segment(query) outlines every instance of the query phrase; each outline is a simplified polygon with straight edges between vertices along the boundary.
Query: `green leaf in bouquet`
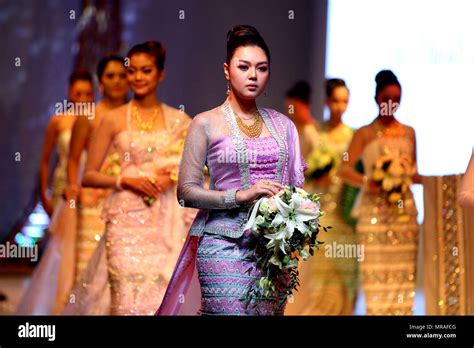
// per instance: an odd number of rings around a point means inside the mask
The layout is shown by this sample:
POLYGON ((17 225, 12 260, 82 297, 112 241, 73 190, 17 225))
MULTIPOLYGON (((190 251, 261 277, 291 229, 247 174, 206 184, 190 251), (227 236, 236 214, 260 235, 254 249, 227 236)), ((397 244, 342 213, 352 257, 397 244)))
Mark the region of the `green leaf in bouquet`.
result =
POLYGON ((319 201, 321 193, 311 193, 308 195, 308 199, 309 199, 314 202, 315 202, 315 203, 319 201))
POLYGON ((303 249, 299 250, 299 255, 301 256, 303 260, 307 260, 309 256, 309 254, 307 250, 306 249, 303 249))
POLYGON ((318 233, 316 233, 312 235, 310 239, 310 246, 314 246, 315 245, 317 241, 317 237, 318 233))
POLYGON ((298 265, 298 261, 295 259, 290 258, 289 262, 287 263, 286 268, 296 268, 298 265))
POLYGON ((251 290, 250 290, 247 292, 239 298, 239 300, 246 303, 246 307, 250 302, 250 298, 249 294, 251 293, 251 290))

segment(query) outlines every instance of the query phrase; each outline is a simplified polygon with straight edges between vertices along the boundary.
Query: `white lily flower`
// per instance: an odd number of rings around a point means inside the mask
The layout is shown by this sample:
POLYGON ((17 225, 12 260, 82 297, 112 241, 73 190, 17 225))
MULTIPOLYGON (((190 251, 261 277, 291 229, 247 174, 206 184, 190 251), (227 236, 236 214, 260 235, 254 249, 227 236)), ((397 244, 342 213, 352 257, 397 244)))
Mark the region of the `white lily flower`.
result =
POLYGON ((280 249, 285 255, 286 253, 285 246, 286 248, 287 244, 285 238, 286 234, 286 230, 285 229, 281 229, 277 232, 272 234, 266 234, 264 237, 271 240, 267 243, 266 247, 269 249, 275 248, 276 249, 280 249))
POLYGON ((259 211, 262 213, 264 213, 268 212, 269 208, 268 199, 267 197, 263 197, 261 202, 260 205, 259 211))
POLYGON ((279 213, 275 217, 271 224, 272 227, 277 227, 283 224, 285 225, 285 232, 284 239, 287 240, 291 238, 296 227, 301 233, 306 233, 309 229, 305 222, 319 218, 320 213, 318 209, 314 211, 309 211, 302 208, 304 200, 299 194, 293 192, 291 202, 289 205, 284 202, 278 197, 274 197, 279 213))

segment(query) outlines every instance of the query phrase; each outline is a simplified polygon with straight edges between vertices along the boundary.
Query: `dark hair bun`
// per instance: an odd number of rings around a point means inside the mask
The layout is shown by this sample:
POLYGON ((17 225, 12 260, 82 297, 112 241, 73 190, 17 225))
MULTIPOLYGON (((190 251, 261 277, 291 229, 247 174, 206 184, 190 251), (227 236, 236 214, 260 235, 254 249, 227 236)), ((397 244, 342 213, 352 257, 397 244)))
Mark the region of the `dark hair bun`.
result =
POLYGON ((398 79, 394 73, 390 70, 382 70, 376 75, 375 80, 377 84, 390 82, 391 83, 397 83, 398 81, 398 79))
POLYGON ((243 38, 251 36, 259 37, 261 38, 260 34, 256 28, 248 25, 237 25, 228 31, 227 36, 227 41, 229 44, 229 41, 238 40, 239 38, 243 38))
POLYGON ((245 46, 257 46, 264 50, 267 56, 269 63, 270 61, 270 52, 263 38, 260 34, 256 28, 248 25, 237 25, 228 31, 227 36, 227 57, 226 61, 228 65, 235 51, 238 47, 245 46))
POLYGON ((383 70, 376 74, 375 80, 377 85, 376 86, 376 96, 378 95, 381 90, 387 86, 392 85, 396 85, 400 87, 401 88, 400 82, 399 81, 396 75, 390 70, 383 70))
POLYGON ((308 104, 310 103, 311 99, 311 95, 312 91, 311 87, 307 81, 301 80, 297 82, 296 82, 291 89, 287 91, 286 97, 289 98, 300 100, 308 104))

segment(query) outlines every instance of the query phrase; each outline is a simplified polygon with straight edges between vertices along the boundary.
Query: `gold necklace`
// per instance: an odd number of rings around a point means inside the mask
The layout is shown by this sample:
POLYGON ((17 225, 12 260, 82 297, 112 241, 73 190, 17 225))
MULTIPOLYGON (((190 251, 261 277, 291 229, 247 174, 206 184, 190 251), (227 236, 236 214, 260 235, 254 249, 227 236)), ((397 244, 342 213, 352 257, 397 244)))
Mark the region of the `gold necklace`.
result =
POLYGON ((141 132, 146 131, 150 131, 154 129, 155 127, 157 117, 159 109, 157 106, 153 111, 153 114, 149 120, 145 121, 143 121, 141 117, 137 106, 133 106, 132 111, 132 117, 135 125, 141 132))
POLYGON ((234 112, 234 114, 236 117, 237 124, 241 131, 245 134, 250 138, 255 138, 259 137, 262 131, 263 127, 263 120, 261 116, 257 111, 254 112, 255 118, 255 122, 251 125, 246 125, 238 115, 238 114, 234 112))
POLYGON ((403 136, 404 132, 403 126, 399 123, 396 124, 391 126, 387 126, 383 125, 381 121, 377 120, 376 123, 377 132, 377 136, 381 136, 394 137, 403 136))

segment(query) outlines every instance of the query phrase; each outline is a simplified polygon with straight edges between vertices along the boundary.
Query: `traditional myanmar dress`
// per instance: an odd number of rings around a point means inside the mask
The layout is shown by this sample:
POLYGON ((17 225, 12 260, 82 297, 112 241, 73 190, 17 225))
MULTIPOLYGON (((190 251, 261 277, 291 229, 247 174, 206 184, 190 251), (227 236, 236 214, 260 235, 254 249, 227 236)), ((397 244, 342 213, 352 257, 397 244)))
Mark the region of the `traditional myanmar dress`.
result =
POLYGON ((71 209, 65 202, 62 195, 67 185, 67 161, 71 136, 71 129, 65 129, 60 131, 56 140, 56 147, 58 155, 58 163, 53 173, 52 190, 53 214, 48 230, 49 236, 48 243, 39 263, 36 267, 27 288, 23 294, 16 311, 20 315, 46 315, 57 314, 61 311, 64 304, 64 293, 69 292, 73 285, 75 255, 76 213, 75 209, 71 209))
MULTIPOLYGON (((76 263, 75 276, 77 282, 87 266, 90 259, 105 231, 105 223, 101 216, 105 200, 111 191, 106 189, 83 187, 79 198, 78 213, 78 227, 76 251, 76 263)), ((101 169, 101 173, 111 176, 118 176, 120 173, 119 153, 113 152, 107 156, 101 169)))
MULTIPOLYGON (((106 231, 80 280, 71 293, 73 300, 67 305, 64 314, 152 315, 161 302, 184 241, 188 227, 185 222, 187 211, 178 204, 176 197, 176 184, 161 193, 154 204, 150 206, 144 201, 143 197, 127 190, 111 192, 104 205, 103 217, 106 223, 106 231), (104 291, 110 291, 111 301, 109 309, 104 295, 104 291)), ((127 129, 117 134, 113 141, 120 158, 121 173, 125 177, 153 177, 160 169, 170 168, 177 172, 181 156, 185 135, 191 119, 186 114, 163 103, 166 129, 149 132, 134 129, 131 120, 131 101, 127 107, 127 129)))
MULTIPOLYGON (((383 194, 373 194, 361 189, 353 214, 359 219, 356 228, 358 241, 364 248, 364 259, 360 264, 360 274, 368 315, 411 315, 413 311, 413 306, 415 294, 415 278, 418 234, 417 211, 411 190, 403 200, 403 206, 399 208, 397 204, 389 203, 383 194)), ((368 178, 372 176, 374 163, 381 155, 406 156, 414 160, 414 144, 404 128, 404 134, 397 136, 384 135, 379 128, 376 132, 376 138, 366 145, 362 154, 364 169, 368 178)))
POLYGON ((341 160, 331 170, 328 175, 329 187, 318 186, 316 181, 306 181, 305 188, 308 192, 317 193, 322 193, 321 200, 321 209, 327 214, 321 218, 321 225, 333 227, 327 232, 321 231, 318 239, 325 243, 315 252, 314 256, 301 263, 300 270, 301 285, 288 305, 285 314, 296 315, 352 315, 358 286, 357 281, 357 269, 356 238, 354 229, 343 220, 341 205, 343 185, 340 178, 336 175, 342 161, 344 154, 347 150, 353 135, 353 129, 344 124, 339 125, 336 129, 330 131, 328 123, 324 123, 318 134, 318 140, 320 144, 332 149, 341 160), (341 248, 353 251, 350 255, 341 254, 341 248))
MULTIPOLYGON (((223 115, 197 115, 193 121, 188 133, 180 169, 178 196, 186 206, 201 208, 192 226, 161 307, 156 314, 163 315, 188 314, 223 315, 254 315, 258 313, 251 306, 247 307, 240 299, 262 274, 259 269, 254 268, 250 274, 245 272, 254 264, 244 257, 254 237, 250 230, 244 230, 250 206, 238 206, 235 202, 235 194, 237 189, 247 189, 260 180, 264 179, 301 187, 304 181, 305 164, 301 156, 298 137, 294 124, 285 116, 274 110, 259 108, 259 112, 272 136, 260 138, 243 138, 229 103, 226 101, 221 109, 223 115), (204 177, 202 173, 204 165, 208 166, 210 178, 210 189, 203 188, 204 177)), ((261 305, 259 314, 268 315, 283 315, 284 308, 275 301, 267 301, 261 305)))

